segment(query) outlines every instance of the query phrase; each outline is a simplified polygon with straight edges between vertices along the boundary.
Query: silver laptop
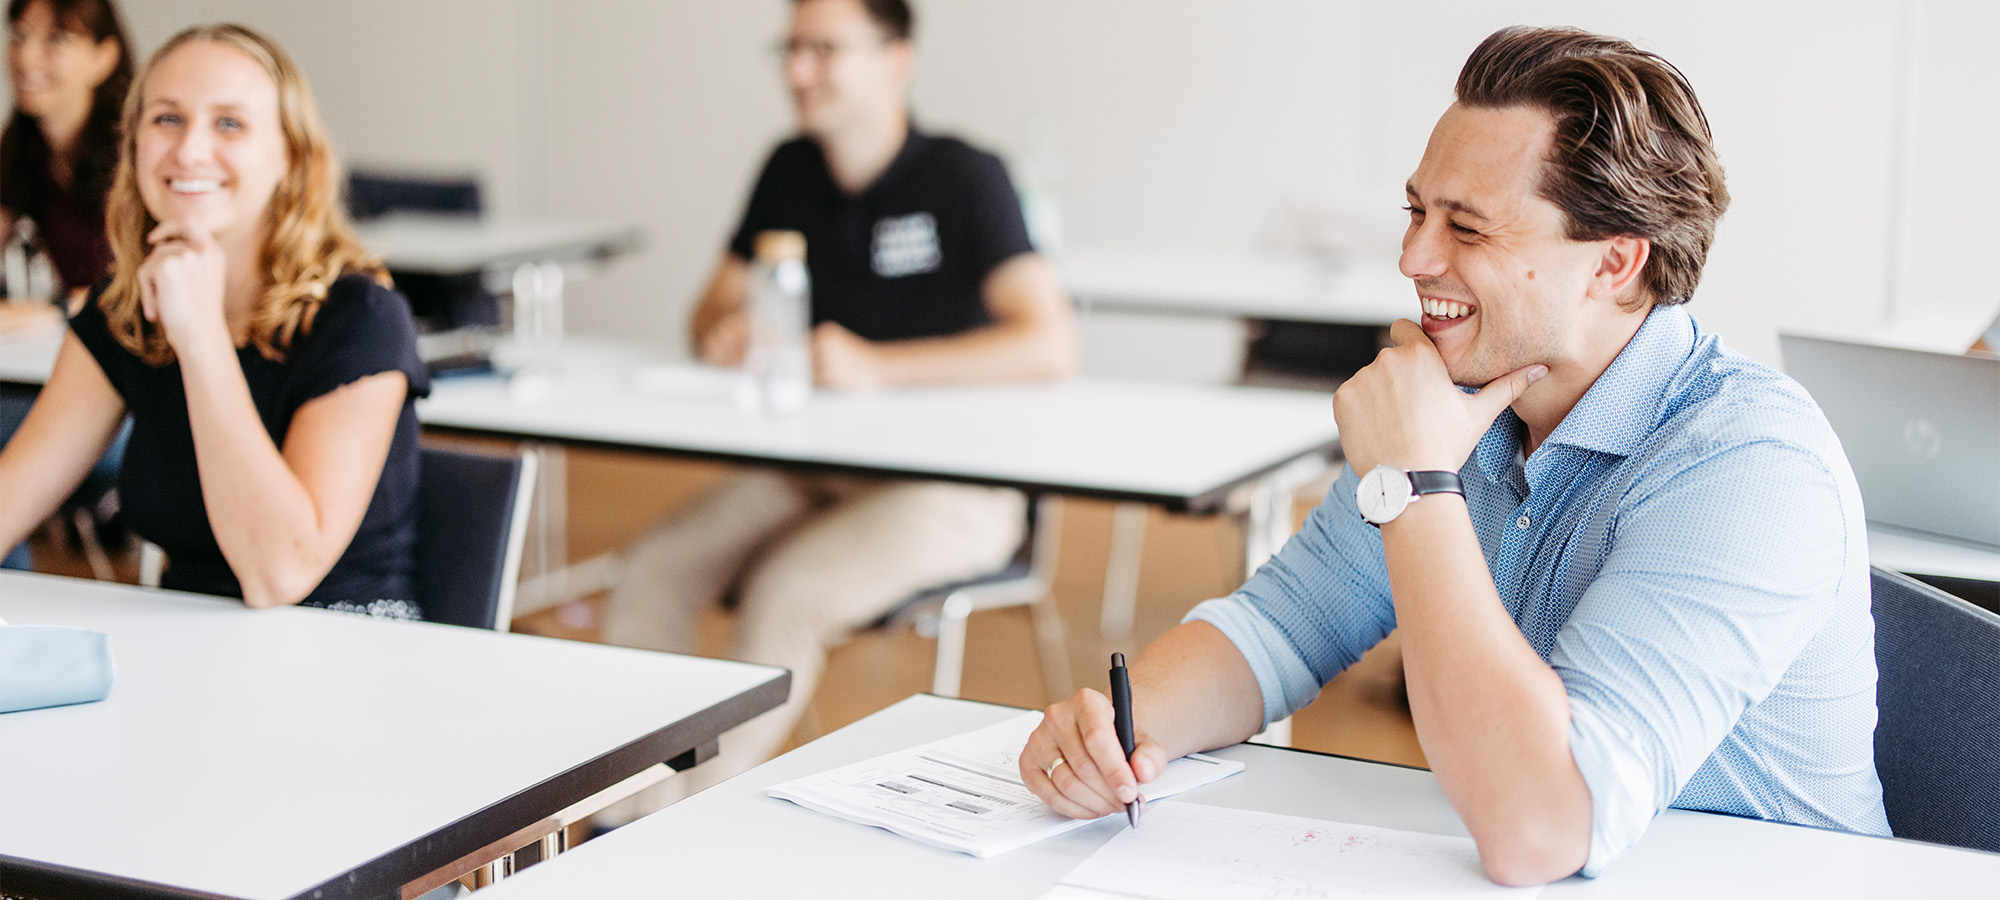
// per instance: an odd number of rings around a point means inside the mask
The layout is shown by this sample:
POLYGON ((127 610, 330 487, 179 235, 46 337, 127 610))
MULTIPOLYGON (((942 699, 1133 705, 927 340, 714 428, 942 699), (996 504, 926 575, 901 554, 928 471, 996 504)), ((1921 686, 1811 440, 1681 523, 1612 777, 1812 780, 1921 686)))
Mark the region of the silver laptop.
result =
POLYGON ((1811 393, 1841 441, 1861 489, 1869 522, 2000 549, 2000 360, 1780 334, 1785 370, 1811 393))

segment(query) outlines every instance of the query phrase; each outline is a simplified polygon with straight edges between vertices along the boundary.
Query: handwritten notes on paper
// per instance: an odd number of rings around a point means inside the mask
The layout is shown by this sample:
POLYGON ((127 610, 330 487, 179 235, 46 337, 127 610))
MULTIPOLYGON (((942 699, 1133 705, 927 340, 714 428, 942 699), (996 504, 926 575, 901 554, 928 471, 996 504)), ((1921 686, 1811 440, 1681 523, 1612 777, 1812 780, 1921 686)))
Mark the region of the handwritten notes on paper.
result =
MULTIPOLYGON (((815 810, 884 829, 920 841, 986 859, 1086 824, 1052 812, 1023 785, 1017 769, 1019 752, 1042 716, 1032 712, 983 729, 771 787, 768 794, 815 810)), ((1242 771, 1243 764, 1196 753, 1170 763, 1162 777, 1141 788, 1147 800, 1156 800, 1242 771)))
POLYGON ((1181 802, 1150 810, 1140 828, 1123 831, 1067 875, 1043 900, 1082 900, 1112 896, 1181 900, 1308 900, 1346 898, 1423 898, 1427 900, 1488 897, 1533 898, 1540 887, 1513 889, 1494 885, 1483 873, 1472 840, 1181 802))

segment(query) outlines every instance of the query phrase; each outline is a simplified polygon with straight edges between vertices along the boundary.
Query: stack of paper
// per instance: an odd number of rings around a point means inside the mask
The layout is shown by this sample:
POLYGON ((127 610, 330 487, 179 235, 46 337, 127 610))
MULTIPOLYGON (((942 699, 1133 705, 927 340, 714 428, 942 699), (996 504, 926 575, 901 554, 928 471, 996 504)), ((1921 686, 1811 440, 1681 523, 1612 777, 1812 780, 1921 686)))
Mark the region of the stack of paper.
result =
MULTIPOLYGON (((769 795, 849 820, 886 829, 923 842, 986 859, 1087 824, 1054 813, 1025 787, 1018 772, 1018 756, 1028 737, 1041 720, 1041 713, 1031 712, 993 726, 768 788, 769 795)), ((1149 802, 1241 772, 1244 764, 1193 753, 1171 763, 1161 777, 1141 789, 1149 802)))
POLYGON ((1142 828, 1123 831, 1069 873, 1042 900, 1104 900, 1138 898, 1153 900, 1264 900, 1268 898, 1423 898, 1441 900, 1506 896, 1515 900, 1536 897, 1541 887, 1507 888, 1493 884, 1484 874, 1473 842, 1468 838, 1410 832, 1182 802, 1167 805, 1145 819, 1142 828))

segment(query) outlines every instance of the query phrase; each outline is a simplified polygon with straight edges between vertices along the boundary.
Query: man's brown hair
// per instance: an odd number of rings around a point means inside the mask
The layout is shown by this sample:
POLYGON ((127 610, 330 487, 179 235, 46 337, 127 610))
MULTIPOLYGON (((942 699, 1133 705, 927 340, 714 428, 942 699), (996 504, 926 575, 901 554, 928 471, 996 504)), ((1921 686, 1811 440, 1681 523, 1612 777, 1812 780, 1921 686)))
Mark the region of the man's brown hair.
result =
MULTIPOLYGON (((910 41, 914 30, 914 18, 912 9, 905 0, 858 0, 865 11, 887 41, 910 41)), ((804 0, 793 0, 795 7, 804 0)))
POLYGON ((1730 202, 1708 122, 1688 80, 1671 63, 1628 42, 1571 28, 1533 28, 1517 26, 1496 31, 1472 51, 1454 88, 1459 103, 1478 108, 1530 107, 1547 113, 1553 121, 1553 139, 1536 191, 1563 211, 1570 240, 1591 241, 1617 236, 1647 238, 1652 248, 1641 278, 1650 297, 1634 297, 1632 305, 1685 303, 1697 287, 1716 224, 1730 202))

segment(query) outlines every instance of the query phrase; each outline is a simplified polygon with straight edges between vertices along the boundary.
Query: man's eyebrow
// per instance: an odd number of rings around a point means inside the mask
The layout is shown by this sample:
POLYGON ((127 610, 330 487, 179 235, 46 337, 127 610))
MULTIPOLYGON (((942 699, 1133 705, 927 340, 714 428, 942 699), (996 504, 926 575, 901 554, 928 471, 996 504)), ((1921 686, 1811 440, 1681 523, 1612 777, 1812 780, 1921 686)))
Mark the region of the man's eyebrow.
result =
MULTIPOLYGON (((1456 211, 1477 219, 1485 220, 1490 218, 1474 207, 1461 201, 1446 198, 1429 201, 1429 205, 1436 206, 1456 211)), ((1406 183, 1406 193, 1410 198, 1415 199, 1421 197, 1412 183, 1406 183)))

